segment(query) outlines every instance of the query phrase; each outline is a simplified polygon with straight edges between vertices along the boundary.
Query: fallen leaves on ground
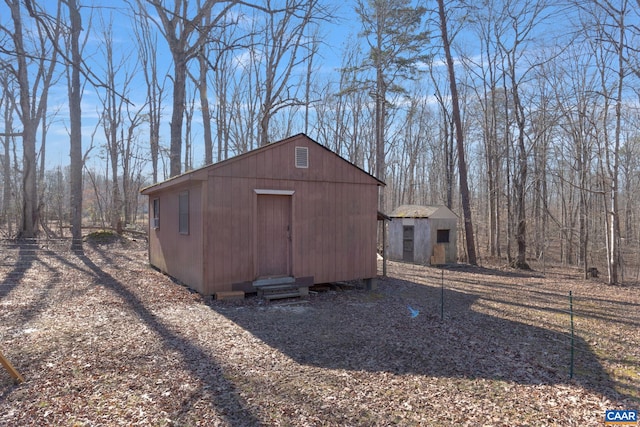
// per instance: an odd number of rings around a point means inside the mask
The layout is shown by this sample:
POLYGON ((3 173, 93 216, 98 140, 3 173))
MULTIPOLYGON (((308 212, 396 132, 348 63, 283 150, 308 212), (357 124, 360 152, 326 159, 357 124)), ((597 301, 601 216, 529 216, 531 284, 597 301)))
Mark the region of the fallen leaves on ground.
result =
POLYGON ((218 426, 386 426, 517 425, 602 426, 605 409, 638 409, 640 376, 640 297, 637 287, 613 287, 600 282, 578 280, 579 273, 566 269, 518 274, 508 270, 464 266, 443 269, 389 262, 389 278, 380 278, 376 290, 334 286, 329 291, 313 292, 307 299, 266 302, 251 296, 243 301, 208 301, 148 266, 145 242, 121 240, 99 244, 85 244, 83 252, 72 252, 62 244, 29 246, 5 243, 0 268, 0 349, 27 381, 16 386, 6 371, 0 371, 0 424, 11 426, 96 426, 101 425, 218 426), (568 291, 574 295, 574 378, 569 379, 571 346, 568 291))

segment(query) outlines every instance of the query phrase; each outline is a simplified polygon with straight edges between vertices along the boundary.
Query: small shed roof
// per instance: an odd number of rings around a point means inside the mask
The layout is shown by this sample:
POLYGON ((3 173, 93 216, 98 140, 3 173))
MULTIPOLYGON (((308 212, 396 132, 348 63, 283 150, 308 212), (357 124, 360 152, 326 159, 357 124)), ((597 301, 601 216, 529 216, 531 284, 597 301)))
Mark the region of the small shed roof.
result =
POLYGON ((453 219, 457 218, 456 214, 444 205, 427 206, 419 205, 401 205, 394 210, 389 216, 392 218, 453 218, 453 219))
POLYGON ((380 211, 378 211, 377 214, 377 220, 380 221, 391 221, 391 218, 387 215, 380 211))

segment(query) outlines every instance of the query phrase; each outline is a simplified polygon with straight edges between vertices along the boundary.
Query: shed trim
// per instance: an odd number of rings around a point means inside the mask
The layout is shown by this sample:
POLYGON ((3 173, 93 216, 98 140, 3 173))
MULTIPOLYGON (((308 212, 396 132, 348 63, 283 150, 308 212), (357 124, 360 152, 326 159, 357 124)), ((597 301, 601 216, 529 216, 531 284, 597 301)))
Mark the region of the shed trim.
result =
POLYGON ((296 192, 293 190, 283 190, 261 189, 254 189, 254 192, 259 195, 283 195, 290 196, 294 194, 296 192))
POLYGON ((199 181, 203 182, 207 179, 206 175, 203 176, 199 169, 194 171, 190 171, 174 177, 168 179, 162 182, 151 185, 141 189, 140 193, 144 195, 150 195, 156 192, 166 188, 181 184, 188 183, 194 181, 199 181))

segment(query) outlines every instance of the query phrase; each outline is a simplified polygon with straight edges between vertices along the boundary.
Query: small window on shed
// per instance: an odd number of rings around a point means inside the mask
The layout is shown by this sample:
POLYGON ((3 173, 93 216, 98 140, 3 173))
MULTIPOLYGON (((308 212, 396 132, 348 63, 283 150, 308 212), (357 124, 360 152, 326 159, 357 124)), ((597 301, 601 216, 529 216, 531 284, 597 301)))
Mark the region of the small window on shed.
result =
POLYGON ((308 148, 306 147, 295 147, 295 164, 296 168, 307 168, 309 167, 308 156, 308 148))
POLYGON ((157 199, 153 199, 153 210, 152 214, 153 214, 151 227, 155 229, 158 229, 160 225, 160 204, 159 199, 155 198, 157 199))
POLYGON ((448 229, 440 229, 438 230, 437 231, 437 243, 449 243, 450 239, 450 230, 448 229))
POLYGON ((179 193, 179 234, 189 234, 189 191, 179 193))

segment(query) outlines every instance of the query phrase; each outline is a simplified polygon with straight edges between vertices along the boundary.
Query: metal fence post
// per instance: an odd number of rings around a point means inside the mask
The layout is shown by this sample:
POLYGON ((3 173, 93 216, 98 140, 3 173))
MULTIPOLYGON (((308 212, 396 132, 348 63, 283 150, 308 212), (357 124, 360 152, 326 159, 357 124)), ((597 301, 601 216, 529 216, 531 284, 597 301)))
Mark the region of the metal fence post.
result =
POLYGON ((571 380, 573 378, 574 370, 574 344, 575 340, 574 333, 574 323, 573 306, 573 302, 572 291, 569 291, 570 318, 571 338, 570 362, 570 369, 569 376, 571 380))
POLYGON ((441 321, 445 320, 444 319, 444 269, 441 269, 441 321))

